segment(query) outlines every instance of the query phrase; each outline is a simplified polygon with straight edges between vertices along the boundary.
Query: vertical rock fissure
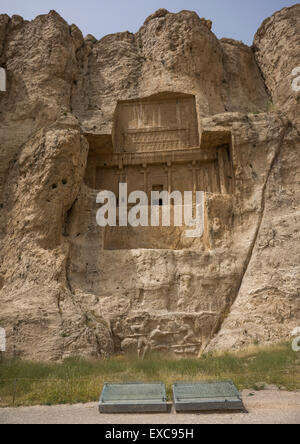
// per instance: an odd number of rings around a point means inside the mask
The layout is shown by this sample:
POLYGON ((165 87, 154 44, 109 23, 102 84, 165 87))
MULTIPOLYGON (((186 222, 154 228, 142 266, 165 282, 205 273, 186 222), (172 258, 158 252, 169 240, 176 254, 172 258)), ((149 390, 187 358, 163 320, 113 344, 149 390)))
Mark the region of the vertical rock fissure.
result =
MULTIPOLYGON (((230 306, 227 306, 225 311, 220 317, 220 321, 217 326, 215 331, 212 336, 211 340, 218 334, 230 312, 232 307, 237 299, 241 289, 250 264, 253 256, 254 251, 261 228, 264 217, 265 212, 266 198, 266 193, 269 181, 270 178, 275 165, 280 156, 282 146, 284 142, 287 132, 290 127, 290 121, 284 124, 283 129, 281 133, 279 142, 274 154, 270 167, 268 171, 266 179, 262 189, 262 195, 259 216, 259 218, 253 239, 247 256, 243 268, 243 272, 240 281, 238 285, 236 294, 230 306)), ((209 341, 203 351, 205 351, 209 345, 211 341, 209 341)))

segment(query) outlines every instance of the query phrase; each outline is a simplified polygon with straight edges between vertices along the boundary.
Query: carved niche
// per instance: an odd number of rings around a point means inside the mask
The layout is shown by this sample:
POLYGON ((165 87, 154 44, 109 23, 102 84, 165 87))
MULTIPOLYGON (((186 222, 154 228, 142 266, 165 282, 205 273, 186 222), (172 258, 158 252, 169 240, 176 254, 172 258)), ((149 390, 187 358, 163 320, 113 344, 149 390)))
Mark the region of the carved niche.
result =
POLYGON ((118 103, 115 117, 114 140, 114 146, 115 152, 143 153, 150 152, 176 150, 199 147, 199 137, 195 96, 186 94, 165 93, 143 99, 126 101, 118 103))

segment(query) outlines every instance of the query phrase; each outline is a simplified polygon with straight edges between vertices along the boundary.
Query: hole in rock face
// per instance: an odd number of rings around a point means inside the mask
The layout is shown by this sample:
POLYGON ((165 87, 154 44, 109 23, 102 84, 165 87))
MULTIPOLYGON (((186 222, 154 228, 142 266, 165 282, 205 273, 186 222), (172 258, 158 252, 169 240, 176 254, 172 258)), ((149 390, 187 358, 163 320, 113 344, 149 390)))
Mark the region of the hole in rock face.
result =
POLYGON ((67 183, 67 179, 63 179, 62 182, 63 185, 66 185, 67 183))
POLYGON ((52 187, 52 189, 57 189, 58 185, 57 187, 57 184, 53 184, 52 187))

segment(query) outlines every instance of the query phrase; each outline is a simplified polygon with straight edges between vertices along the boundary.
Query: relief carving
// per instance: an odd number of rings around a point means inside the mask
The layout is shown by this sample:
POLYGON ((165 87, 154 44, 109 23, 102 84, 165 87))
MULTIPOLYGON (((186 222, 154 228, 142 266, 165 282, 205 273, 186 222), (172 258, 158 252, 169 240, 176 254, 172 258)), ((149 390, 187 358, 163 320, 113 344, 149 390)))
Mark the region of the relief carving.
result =
POLYGON ((136 288, 137 294, 142 295, 141 307, 147 307, 153 310, 169 310, 170 306, 170 289, 172 285, 173 279, 175 273, 174 266, 162 260, 157 261, 152 258, 143 258, 137 262, 137 277, 136 288))
POLYGON ((199 145, 198 127, 195 100, 193 96, 182 94, 169 93, 162 96, 154 96, 150 98, 130 101, 126 102, 120 102, 117 107, 116 115, 114 145, 116 152, 126 152, 137 153, 161 151, 165 151, 195 147, 199 145))
POLYGON ((144 359, 149 352, 159 351, 170 352, 177 354, 199 354, 203 346, 206 342, 203 336, 201 326, 202 324, 195 315, 191 315, 183 317, 176 317, 172 316, 169 318, 163 317, 151 318, 143 312, 134 319, 128 319, 124 322, 118 321, 113 329, 113 334, 119 338, 121 350, 126 353, 136 350, 139 358, 144 359))
POLYGON ((179 311, 184 311, 186 308, 191 295, 191 284, 192 276, 189 272, 189 274, 185 273, 187 274, 183 274, 180 276, 179 295, 179 299, 177 305, 178 312, 179 311))

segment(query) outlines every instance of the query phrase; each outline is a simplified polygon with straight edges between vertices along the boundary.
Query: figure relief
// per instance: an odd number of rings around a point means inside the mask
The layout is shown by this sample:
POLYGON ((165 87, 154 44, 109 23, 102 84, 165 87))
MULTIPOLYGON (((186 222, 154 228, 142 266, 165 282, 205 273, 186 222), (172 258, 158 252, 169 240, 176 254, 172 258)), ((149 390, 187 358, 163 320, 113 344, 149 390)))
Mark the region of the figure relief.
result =
POLYGON ((174 335, 174 331, 169 331, 163 330, 162 322, 159 322, 158 327, 154 329, 151 333, 149 337, 150 342, 150 346, 152 350, 159 350, 163 349, 168 348, 167 344, 164 342, 169 342, 169 339, 174 335))
POLYGON ((142 258, 137 264, 137 277, 136 290, 142 303, 142 307, 149 309, 160 311, 161 310, 169 310, 170 306, 170 292, 173 285, 173 279, 174 271, 172 265, 167 263, 166 261, 158 261, 154 258, 142 258))
POLYGON ((177 93, 165 93, 164 97, 152 96, 145 99, 140 99, 122 102, 118 104, 116 112, 115 151, 120 152, 142 153, 162 151, 169 151, 192 148, 199 145, 199 138, 195 97, 192 95, 177 93))
POLYGON ((148 318, 137 318, 123 325, 122 322, 117 322, 114 327, 113 331, 120 341, 122 351, 126 353, 137 351, 139 359, 144 359, 150 351, 157 351, 172 352, 176 354, 197 354, 201 351, 202 342, 199 338, 201 335, 200 326, 196 323, 194 318, 189 317, 181 319, 161 319, 157 320, 157 325, 153 327, 154 321, 148 318))
POLYGON ((191 287, 192 275, 189 273, 185 273, 180 275, 179 280, 180 278, 179 289, 179 297, 178 301, 177 306, 178 311, 186 311, 188 305, 190 301, 191 291, 191 287))

